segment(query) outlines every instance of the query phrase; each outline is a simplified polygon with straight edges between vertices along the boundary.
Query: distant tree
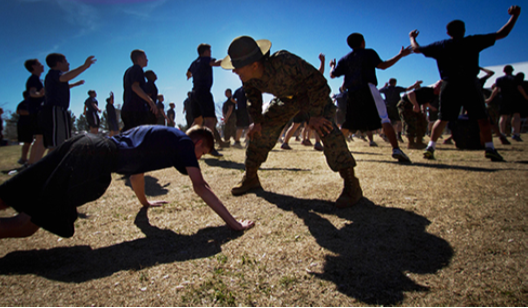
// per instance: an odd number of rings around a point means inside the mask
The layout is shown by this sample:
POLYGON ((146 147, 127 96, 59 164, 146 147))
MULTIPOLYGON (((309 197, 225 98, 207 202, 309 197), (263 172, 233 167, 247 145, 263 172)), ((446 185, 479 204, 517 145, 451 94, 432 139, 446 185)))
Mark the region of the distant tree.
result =
POLYGON ((103 111, 101 116, 100 117, 100 130, 103 130, 108 131, 109 127, 108 126, 107 113, 106 111, 107 110, 103 111))
POLYGON ((81 114, 77 120, 76 121, 74 127, 76 131, 89 131, 89 125, 84 114, 81 114))
POLYGON ((4 116, 3 114, 4 123, 4 127, 3 131, 4 139, 12 141, 17 141, 18 139, 17 126, 19 115, 10 111, 5 111, 4 116))

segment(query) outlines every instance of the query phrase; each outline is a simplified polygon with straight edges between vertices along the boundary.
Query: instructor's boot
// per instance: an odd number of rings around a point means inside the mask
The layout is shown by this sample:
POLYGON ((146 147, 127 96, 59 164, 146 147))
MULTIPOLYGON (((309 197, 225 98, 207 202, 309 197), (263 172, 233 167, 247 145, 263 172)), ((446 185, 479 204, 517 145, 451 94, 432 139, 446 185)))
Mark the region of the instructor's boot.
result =
POLYGON ((356 204, 363 196, 362 190, 360 186, 359 180, 355 177, 354 172, 354 167, 339 170, 340 175, 344 180, 344 189, 339 197, 336 201, 336 207, 341 208, 350 207, 356 204))
POLYGON ((257 188, 261 188, 261 186, 257 173, 258 168, 246 168, 246 170, 242 179, 237 185, 233 187, 231 191, 232 195, 237 196, 242 195, 249 191, 249 190, 257 188))

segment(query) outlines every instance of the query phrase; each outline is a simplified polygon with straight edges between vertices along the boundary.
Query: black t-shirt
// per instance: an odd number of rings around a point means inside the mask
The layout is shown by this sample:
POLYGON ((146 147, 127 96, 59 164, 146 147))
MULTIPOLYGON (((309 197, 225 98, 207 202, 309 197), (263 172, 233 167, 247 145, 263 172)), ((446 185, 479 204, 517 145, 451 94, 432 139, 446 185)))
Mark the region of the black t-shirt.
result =
MULTIPOLYGON (((416 89, 413 91, 416 95, 416 99, 419 105, 423 105, 427 103, 433 104, 434 102, 438 97, 438 95, 435 95, 434 90, 432 87, 423 87, 416 89)), ((407 95, 404 95, 403 100, 409 103, 410 103, 410 100, 409 100, 407 95)))
POLYGON ((148 110, 146 107, 146 102, 140 97, 132 90, 132 85, 136 82, 138 82, 140 87, 145 90, 145 84, 146 84, 143 70, 140 66, 136 64, 131 67, 125 72, 124 79, 124 88, 123 99, 124 103, 121 111, 130 112, 144 112, 148 110))
POLYGON ((344 82, 345 86, 350 92, 364 87, 370 83, 376 86, 378 84, 375 71, 376 68, 382 61, 377 53, 372 49, 356 49, 351 52, 339 60, 332 74, 337 77, 345 75, 344 82))
MULTIPOLYGON (((45 97, 43 96, 38 98, 30 97, 29 96, 28 107, 28 112, 31 114, 37 114, 40 109, 45 99, 45 97)), ((43 87, 44 87, 39 77, 35 75, 32 74, 28 79, 26 83, 26 89, 27 90, 29 95, 31 88, 35 88, 37 92, 40 92, 43 87)))
POLYGON ((429 45, 420 47, 420 51, 427 57, 436 59, 441 78, 446 81, 473 81, 477 76, 479 72, 479 53, 484 49, 494 45, 496 38, 496 33, 484 35, 475 35, 457 39, 449 39, 433 43, 429 45))
POLYGON ((70 88, 68 82, 61 82, 60 78, 63 73, 62 71, 51 69, 48 73, 45 78, 45 99, 44 106, 57 106, 61 107, 65 110, 69 109, 70 101, 70 88))
POLYGON ((194 148, 194 144, 190 138, 184 133, 176 128, 157 125, 144 125, 136 127, 116 136, 110 137, 116 142, 119 149, 118 162, 115 172, 122 174, 138 174, 170 167, 174 167, 181 173, 187 175, 186 167, 199 167, 194 148))

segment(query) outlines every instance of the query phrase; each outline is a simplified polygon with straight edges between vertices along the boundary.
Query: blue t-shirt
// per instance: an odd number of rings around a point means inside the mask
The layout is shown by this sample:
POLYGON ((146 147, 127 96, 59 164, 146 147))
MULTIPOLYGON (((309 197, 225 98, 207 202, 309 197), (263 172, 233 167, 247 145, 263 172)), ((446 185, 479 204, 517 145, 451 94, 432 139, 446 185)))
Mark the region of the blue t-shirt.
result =
POLYGON ((66 110, 69 108, 70 102, 70 88, 68 82, 61 82, 60 78, 63 73, 62 71, 51 69, 48 73, 45 78, 45 99, 44 106, 58 106, 66 110))
POLYGON ((423 53, 426 57, 430 57, 436 59, 439 72, 442 80, 449 81, 473 81, 477 76, 479 72, 479 52, 486 48, 494 45, 496 38, 496 33, 484 35, 479 35, 469 36, 458 39, 449 39, 433 43, 429 45, 420 47, 419 51, 423 53))
POLYGON ((123 104, 122 111, 127 112, 145 112, 148 110, 146 106, 147 102, 145 101, 132 90, 132 85, 136 82, 138 82, 140 87, 144 90, 146 83, 143 70, 141 66, 136 64, 126 70, 123 81, 124 86, 123 99, 124 103, 123 104))
POLYGON ((157 125, 143 125, 131 129, 121 134, 111 137, 116 142, 119 149, 117 168, 115 172, 122 174, 138 174, 170 167, 174 167, 181 173, 187 175, 186 167, 199 167, 195 152, 194 143, 186 134, 176 128, 157 125))
MULTIPOLYGON (((41 97, 36 98, 32 97, 29 97, 28 102, 28 112, 31 114, 37 114, 41 107, 45 99, 44 95, 41 97)), ((31 88, 35 88, 37 92, 40 92, 43 87, 44 87, 39 77, 39 76, 34 75, 32 74, 28 79, 26 83, 26 89, 27 90, 29 95, 31 88)))
POLYGON ((93 107, 93 103, 95 103, 96 106, 98 106, 98 101, 94 98, 90 97, 85 101, 85 105, 87 108, 87 113, 90 114, 97 114, 97 110, 93 107))
POLYGON ((377 81, 375 69, 382 61, 376 51, 372 49, 363 49, 359 48, 354 50, 339 60, 333 72, 336 77, 345 75, 344 84, 349 91, 353 91, 365 87, 370 83, 377 86, 377 81))
POLYGON ((201 90, 210 91, 213 83, 213 72, 212 67, 210 63, 214 60, 210 57, 200 57, 191 63, 191 65, 188 70, 191 72, 193 80, 193 89, 197 90, 201 90))
POLYGON ((398 86, 393 86, 389 85, 389 86, 379 89, 379 92, 384 94, 385 96, 385 101, 387 106, 390 107, 396 107, 401 98, 400 94, 406 91, 406 88, 405 88, 398 86))

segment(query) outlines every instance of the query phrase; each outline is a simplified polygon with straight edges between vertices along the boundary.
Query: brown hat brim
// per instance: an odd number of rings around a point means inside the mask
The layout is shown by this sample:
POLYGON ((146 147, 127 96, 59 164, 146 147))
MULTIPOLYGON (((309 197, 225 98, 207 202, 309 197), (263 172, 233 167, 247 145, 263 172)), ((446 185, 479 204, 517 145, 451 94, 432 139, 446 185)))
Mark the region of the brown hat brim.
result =
POLYGON ((265 39, 260 39, 262 40, 257 40, 256 42, 260 50, 260 55, 253 56, 243 60, 244 61, 237 61, 238 63, 235 68, 235 65, 233 65, 231 57, 228 54, 221 62, 221 67, 225 69, 230 70, 237 68, 239 68, 252 63, 259 60, 270 51, 272 45, 270 41, 265 39))

